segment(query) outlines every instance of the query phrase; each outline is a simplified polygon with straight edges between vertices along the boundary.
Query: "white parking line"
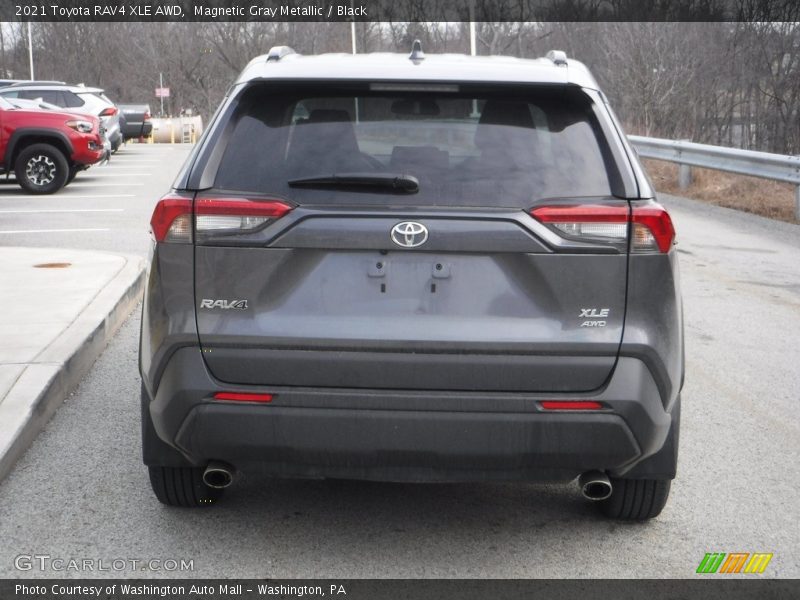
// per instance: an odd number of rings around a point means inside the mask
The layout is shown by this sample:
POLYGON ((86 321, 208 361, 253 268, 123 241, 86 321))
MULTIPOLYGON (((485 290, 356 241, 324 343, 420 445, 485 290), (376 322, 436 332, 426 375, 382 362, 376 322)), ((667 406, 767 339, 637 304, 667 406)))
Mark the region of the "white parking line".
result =
MULTIPOLYGON (((70 194, 60 194, 58 198, 82 199, 121 198, 130 198, 135 197, 135 194, 107 195, 92 195, 70 194)), ((12 195, 0 194, 0 200, 7 199, 34 199, 38 196, 32 195, 26 195, 20 194, 12 195)))
POLYGON ((51 229, 29 230, 0 230, 0 234, 18 234, 41 233, 49 233, 72 232, 92 232, 111 231, 107 227, 102 229, 51 229))
POLYGON ((87 182, 85 183, 77 181, 74 183, 70 184, 69 189, 83 188, 88 187, 135 187, 144 186, 144 183, 93 183, 87 182))
POLYGON ((99 168, 101 168, 104 170, 110 170, 114 169, 118 170, 135 169, 140 169, 145 165, 130 165, 132 166, 123 165, 109 164, 99 168))
POLYGON ((119 178, 121 177, 146 176, 148 177, 153 175, 150 173, 106 173, 108 172, 98 173, 92 172, 91 174, 87 174, 86 177, 92 177, 90 178, 99 177, 112 177, 119 178))
POLYGON ((0 210, 0 214, 18 214, 41 213, 72 213, 95 212, 124 212, 125 209, 116 208, 114 209, 42 209, 20 210, 0 210))

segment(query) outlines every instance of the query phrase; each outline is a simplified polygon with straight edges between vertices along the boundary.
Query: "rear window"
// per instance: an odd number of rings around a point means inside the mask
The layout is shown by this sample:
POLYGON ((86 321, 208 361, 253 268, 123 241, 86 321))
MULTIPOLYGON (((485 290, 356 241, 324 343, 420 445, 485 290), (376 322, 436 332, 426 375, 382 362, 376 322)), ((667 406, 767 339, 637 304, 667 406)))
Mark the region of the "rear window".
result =
POLYGON ((62 107, 66 106, 65 102, 60 91, 50 90, 27 90, 19 92, 19 97, 25 99, 37 100, 40 99, 46 102, 62 107))
POLYGON ((255 85, 244 93, 230 122, 225 149, 213 184, 217 189, 244 193, 273 194, 301 203, 434 205, 439 206, 526 207, 538 199, 609 196, 615 168, 594 115, 590 99, 578 89, 554 88, 481 92, 452 87, 454 91, 382 91, 373 88, 334 93, 314 89, 281 91, 273 85, 255 85), (289 187, 289 180, 347 173, 383 173, 411 175, 419 180, 419 193, 399 195, 354 189, 316 189, 289 187))
POLYGON ((76 95, 87 105, 92 107, 101 108, 111 104, 111 102, 104 98, 102 94, 97 93, 93 92, 78 92, 76 95))
POLYGON ((65 98, 66 106, 72 108, 80 107, 85 104, 83 100, 76 94, 71 92, 65 92, 65 98))

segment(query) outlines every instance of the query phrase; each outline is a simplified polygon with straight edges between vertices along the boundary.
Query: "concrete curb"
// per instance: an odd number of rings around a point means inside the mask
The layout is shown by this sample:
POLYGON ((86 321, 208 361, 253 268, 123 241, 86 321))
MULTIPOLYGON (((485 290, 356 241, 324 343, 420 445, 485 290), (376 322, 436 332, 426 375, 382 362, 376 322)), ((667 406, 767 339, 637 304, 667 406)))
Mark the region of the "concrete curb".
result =
POLYGON ((0 482, 8 474, 68 395, 86 374, 114 335, 139 302, 144 286, 145 260, 137 256, 123 256, 125 264, 80 313, 76 318, 36 359, 34 364, 27 365, 0 405, 0 482))

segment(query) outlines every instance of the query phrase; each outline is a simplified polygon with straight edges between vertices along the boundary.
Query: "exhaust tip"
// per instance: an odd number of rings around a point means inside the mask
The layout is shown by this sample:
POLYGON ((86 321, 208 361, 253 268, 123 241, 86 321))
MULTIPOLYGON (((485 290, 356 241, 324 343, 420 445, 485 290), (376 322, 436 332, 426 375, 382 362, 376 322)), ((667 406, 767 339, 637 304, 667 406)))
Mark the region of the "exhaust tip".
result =
POLYGON ((584 497, 593 501, 599 501, 607 499, 612 495, 613 489, 612 485, 607 475, 599 471, 591 471, 580 476, 578 483, 584 497))
POLYGON ((212 462, 206 467, 202 478, 204 483, 209 487, 216 489, 223 489, 229 487, 233 482, 235 475, 235 471, 233 467, 224 463, 216 462, 212 462))

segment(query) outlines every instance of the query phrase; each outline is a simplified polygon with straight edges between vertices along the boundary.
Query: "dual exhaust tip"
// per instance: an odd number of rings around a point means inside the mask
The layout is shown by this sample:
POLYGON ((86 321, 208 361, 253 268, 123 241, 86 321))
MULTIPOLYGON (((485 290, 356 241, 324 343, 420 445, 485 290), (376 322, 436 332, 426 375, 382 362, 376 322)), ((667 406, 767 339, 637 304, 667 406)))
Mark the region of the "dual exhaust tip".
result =
POLYGON ((600 501, 608 499, 612 495, 613 489, 612 485, 607 475, 600 471, 590 471, 581 475, 578 480, 578 484, 582 494, 586 498, 593 501, 600 501))
MULTIPOLYGON (((591 501, 601 501, 607 499, 612 495, 613 487, 607 475, 600 471, 589 471, 579 477, 578 484, 583 496, 591 501)), ((213 461, 208 464, 203 474, 203 482, 208 486, 215 489, 223 489, 229 487, 233 482, 237 474, 235 468, 225 462, 213 461)))
POLYGON ((205 470, 202 477, 204 483, 209 487, 216 489, 223 489, 229 487, 233 482, 237 474, 235 468, 225 462, 213 461, 208 464, 205 470))

